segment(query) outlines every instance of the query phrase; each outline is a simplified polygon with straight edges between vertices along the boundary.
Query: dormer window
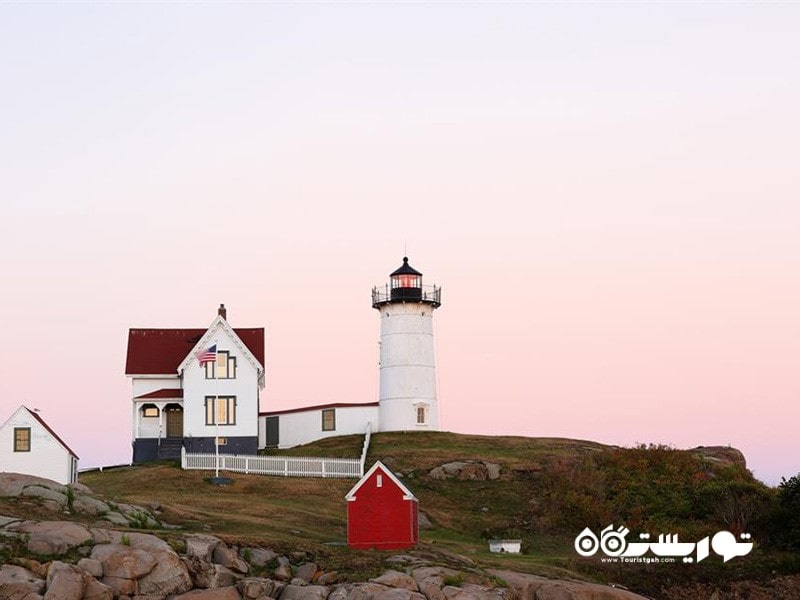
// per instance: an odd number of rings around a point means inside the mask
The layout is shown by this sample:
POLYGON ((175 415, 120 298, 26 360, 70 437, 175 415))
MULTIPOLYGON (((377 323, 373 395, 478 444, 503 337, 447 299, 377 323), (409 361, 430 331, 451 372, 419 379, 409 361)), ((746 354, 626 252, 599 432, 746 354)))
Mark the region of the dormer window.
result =
POLYGON ((205 363, 205 379, 236 379, 236 374, 237 360, 235 356, 230 356, 230 351, 218 351, 216 361, 205 363))

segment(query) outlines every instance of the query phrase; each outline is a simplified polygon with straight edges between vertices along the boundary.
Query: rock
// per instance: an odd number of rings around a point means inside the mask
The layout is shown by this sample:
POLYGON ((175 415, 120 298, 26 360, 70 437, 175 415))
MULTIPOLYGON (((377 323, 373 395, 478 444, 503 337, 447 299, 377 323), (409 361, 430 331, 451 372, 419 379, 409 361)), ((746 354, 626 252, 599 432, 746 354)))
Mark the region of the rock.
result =
POLYGON ((63 507, 67 506, 68 502, 66 494, 48 487, 35 485, 25 487, 22 491, 22 496, 36 497, 45 500, 55 502, 59 507, 63 507))
POLYGON ((261 567, 265 566, 277 558, 277 554, 271 550, 259 548, 244 548, 240 550, 240 556, 245 557, 245 555, 249 554, 249 563, 255 566, 261 567))
POLYGON ((339 580, 339 574, 335 571, 325 573, 321 574, 316 580, 319 585, 323 585, 327 586, 331 585, 335 583, 339 580))
POLYGON ((101 562, 103 567, 104 583, 116 587, 104 580, 109 578, 135 580, 143 577, 155 568, 157 560, 151 553, 141 549, 119 544, 103 544, 94 546, 91 558, 101 562))
POLYGON ((416 592, 420 590, 414 578, 404 573, 393 570, 387 571, 377 578, 371 579, 370 582, 379 584, 394 588, 400 588, 416 592))
POLYGON ((213 563, 222 565, 236 572, 243 574, 247 574, 249 570, 249 566, 246 561, 240 558, 235 550, 232 549, 221 543, 213 549, 212 560, 213 563))
POLYGON ((0 565, 0 598, 7 600, 32 600, 35 598, 39 598, 39 594, 45 589, 45 581, 37 577, 29 571, 21 567, 13 565, 0 565))
POLYGON ((480 481, 491 480, 497 480, 500 476, 500 466, 494 463, 474 461, 455 461, 438 466, 430 471, 429 476, 434 479, 449 479, 454 478, 465 481, 470 480, 476 480, 480 481))
POLYGON ((103 520, 113 525, 122 526, 127 526, 131 523, 127 518, 118 512, 114 511, 110 511, 102 516, 103 520))
POLYGON ((484 461, 483 464, 485 466, 489 480, 496 480, 500 478, 501 471, 501 467, 497 464, 484 461))
POLYGON ((111 588, 94 579, 90 578, 87 584, 84 594, 83 600, 113 600, 113 592, 111 588))
POLYGON ((419 587, 420 592, 429 600, 445 600, 445 595, 442 590, 445 577, 455 577, 459 575, 459 572, 452 569, 441 567, 422 567, 413 570, 412 574, 419 587))
POLYGON ((89 580, 93 578, 84 571, 72 565, 69 565, 59 561, 53 561, 50 565, 47 577, 47 591, 44 596, 44 600, 82 600, 89 580))
POLYGON ((245 600, 259 600, 276 596, 272 595, 276 592, 276 583, 270 579, 260 578, 245 578, 236 583, 236 588, 245 600))
POLYGON ((75 511, 91 515, 104 515, 110 511, 110 507, 106 503, 86 495, 79 495, 75 497, 72 507, 75 511))
POLYGON ((213 536, 200 534, 187 535, 185 539, 186 545, 186 555, 190 557, 197 557, 202 561, 211 562, 214 551, 218 546, 222 544, 221 540, 213 536))
POLYGON ((746 460, 744 454, 736 448, 725 446, 701 446, 691 450, 691 452, 701 459, 713 464, 720 466, 736 466, 746 470, 746 460))
POLYGON ((418 511, 418 528, 425 530, 435 528, 427 515, 427 514, 421 511, 418 511))
POLYGON ((0 473, 0 496, 15 497, 21 495, 26 487, 33 486, 37 486, 54 490, 63 494, 66 494, 66 487, 54 481, 47 479, 30 475, 17 473, 0 473))
POLYGON ((646 598, 628 591, 597 584, 567 580, 552 580, 537 576, 515 572, 490 570, 489 573, 503 580, 522 598, 536 598, 536 600, 646 600, 646 598))
POLYGON ((331 591, 326 586, 312 585, 300 586, 296 585, 287 585, 283 590, 280 596, 280 600, 326 600, 331 591))
POLYGON ((369 600, 389 589, 384 586, 372 583, 356 583, 354 584, 346 584, 339 586, 329 595, 327 600, 369 600))
POLYGON ((182 560, 187 569, 194 587, 201 588, 208 588, 229 587, 234 585, 243 577, 236 573, 224 566, 203 561, 196 557, 188 557, 182 560))
POLYGON ((192 580, 186 567, 179 557, 171 550, 153 550, 152 555, 156 560, 156 566, 138 581, 138 590, 140 594, 164 597, 185 592, 192 588, 192 580))
POLYGON ((72 548, 91 541, 93 537, 86 527, 69 521, 52 521, 48 522, 34 523, 26 522, 18 527, 17 531, 28 534, 27 548, 31 553, 43 555, 63 555, 72 548))
POLYGON ((291 560, 296 563, 302 562, 308 560, 308 556, 307 552, 303 551, 296 551, 291 553, 291 560))
POLYGON ((43 579, 46 579, 49 566, 47 563, 43 564, 33 559, 23 558, 18 558, 14 560, 15 564, 24 568, 32 572, 36 576, 43 579))
POLYGON ((123 545, 144 550, 173 552, 171 548, 165 541, 153 535, 134 532, 121 532, 112 530, 100 529, 92 529, 91 532, 95 544, 112 544, 123 545))
POLYGON ((0 529, 1 529, 12 523, 17 523, 22 520, 18 518, 0 515, 0 529))
POLYGON ((314 578, 318 571, 318 566, 314 563, 305 563, 296 569, 295 573, 295 577, 301 580, 306 583, 312 582, 314 578))
MULTIPOLYGON (((472 584, 465 584, 459 587, 451 586, 444 587, 442 591, 448 600, 502 600, 506 594, 505 590, 487 588, 472 584)), ((566 597, 562 600, 571 600, 571 597, 566 597)), ((537 594, 536 600, 545 600, 540 598, 537 594)))
POLYGON ((226 587, 222 588, 203 590, 193 590, 173 597, 173 600, 242 600, 240 595, 235 587, 226 587))
POLYGON ((78 561, 77 566, 85 571, 95 578, 99 578, 103 576, 103 568, 102 564, 99 560, 88 558, 83 558, 78 561))
POLYGON ((374 596, 374 600, 427 600, 422 594, 407 589, 397 588, 389 588, 384 591, 374 596))
POLYGON ((274 578, 283 581, 288 581, 292 579, 292 571, 291 566, 284 564, 279 564, 274 573, 274 578))

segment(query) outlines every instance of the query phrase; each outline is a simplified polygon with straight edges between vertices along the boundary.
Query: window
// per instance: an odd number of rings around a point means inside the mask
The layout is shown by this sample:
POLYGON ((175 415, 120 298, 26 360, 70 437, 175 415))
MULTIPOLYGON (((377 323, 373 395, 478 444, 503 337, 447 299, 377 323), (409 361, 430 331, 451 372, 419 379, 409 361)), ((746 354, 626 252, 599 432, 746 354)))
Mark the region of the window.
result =
POLYGON ((142 406, 142 417, 159 417, 159 410, 157 406, 153 404, 146 404, 142 406))
POLYGON ((326 409, 322 411, 322 431, 335 431, 335 409, 326 409))
POLYGON ((383 483, 383 479, 381 474, 378 474, 376 478, 376 483, 378 488, 381 488, 383 483))
POLYGON ((205 363, 205 375, 206 379, 214 379, 216 374, 216 379, 236 379, 236 374, 237 360, 235 356, 230 356, 229 351, 218 351, 216 362, 209 362, 205 363))
POLYGON ((27 428, 14 428, 14 452, 31 452, 31 430, 28 426, 27 428))
POLYGON ((416 421, 418 425, 422 425, 426 424, 426 409, 423 405, 416 408, 416 421))
POLYGON ((217 437, 216 440, 216 445, 219 446, 223 446, 227 445, 227 438, 221 437, 217 437))
POLYGON ((224 396, 216 397, 216 403, 214 396, 205 396, 206 425, 236 425, 236 396, 224 396))

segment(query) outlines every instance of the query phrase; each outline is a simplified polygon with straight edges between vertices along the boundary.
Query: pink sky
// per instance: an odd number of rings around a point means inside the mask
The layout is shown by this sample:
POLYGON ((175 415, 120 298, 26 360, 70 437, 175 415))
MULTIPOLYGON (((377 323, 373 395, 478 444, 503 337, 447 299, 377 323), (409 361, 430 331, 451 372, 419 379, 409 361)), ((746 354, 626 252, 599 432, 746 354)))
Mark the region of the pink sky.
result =
POLYGON ((376 400, 378 320, 368 292, 399 265, 405 249, 427 282, 443 285, 443 305, 435 317, 443 426, 457 432, 585 438, 613 444, 666 443, 679 447, 727 444, 743 449, 756 476, 772 484, 800 472, 800 120, 799 5, 795 4, 178 4, 142 4, 0 5, 0 253, 3 270, 0 420, 24 403, 42 414, 80 454, 82 467, 130 460, 130 384, 123 374, 128 327, 206 327, 223 301, 233 326, 266 326, 267 382, 261 408, 279 409, 326 402, 367 402, 376 400))

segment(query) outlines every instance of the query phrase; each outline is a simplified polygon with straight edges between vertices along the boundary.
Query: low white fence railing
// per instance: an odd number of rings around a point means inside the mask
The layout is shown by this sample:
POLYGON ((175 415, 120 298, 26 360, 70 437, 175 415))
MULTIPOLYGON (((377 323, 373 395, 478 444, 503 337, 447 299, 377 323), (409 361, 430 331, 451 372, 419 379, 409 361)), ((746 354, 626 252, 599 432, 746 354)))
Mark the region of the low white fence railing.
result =
POLYGON ((316 458, 311 457, 273 456, 246 456, 222 454, 218 455, 211 454, 188 453, 182 448, 181 459, 182 469, 193 470, 215 470, 219 459, 219 470, 251 474, 275 475, 280 476, 338 478, 359 478, 363 475, 362 462, 358 459, 316 458))
POLYGON ((197 453, 188 453, 181 447, 181 467, 186 470, 220 470, 250 474, 257 474, 293 477, 360 478, 365 474, 365 463, 371 437, 371 422, 368 421, 360 459, 302 457, 288 456, 263 456, 197 453))

